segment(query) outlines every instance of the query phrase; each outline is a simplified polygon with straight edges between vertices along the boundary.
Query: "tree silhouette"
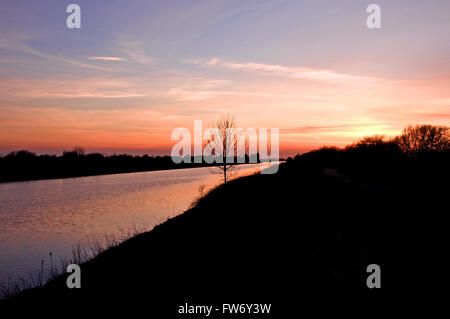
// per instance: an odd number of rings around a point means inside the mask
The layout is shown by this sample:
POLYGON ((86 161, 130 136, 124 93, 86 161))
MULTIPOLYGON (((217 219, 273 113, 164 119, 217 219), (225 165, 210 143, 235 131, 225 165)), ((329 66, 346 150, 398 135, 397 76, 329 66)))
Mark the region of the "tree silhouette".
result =
POLYGON ((369 155, 376 153, 379 154, 384 154, 388 153, 391 154, 398 154, 401 150, 398 144, 395 139, 386 140, 384 135, 375 135, 373 136, 369 136, 363 138, 357 142, 349 145, 344 148, 345 151, 354 152, 365 153, 369 155))
POLYGON ((66 157, 71 157, 75 158, 85 156, 85 149, 80 146, 76 146, 70 151, 63 151, 63 156, 66 157))
POLYGON ((212 156, 218 158, 218 162, 217 167, 223 175, 224 183, 226 183, 228 178, 235 170, 235 151, 236 153, 239 138, 236 133, 237 125, 234 117, 228 114, 223 114, 213 123, 211 129, 212 131, 211 138, 207 143, 206 148, 208 148, 212 156))
POLYGON ((421 153, 445 151, 450 150, 450 128, 445 126, 421 125, 417 125, 415 126, 409 126, 403 130, 403 134, 395 139, 397 143, 404 153, 410 156, 415 156, 421 153))

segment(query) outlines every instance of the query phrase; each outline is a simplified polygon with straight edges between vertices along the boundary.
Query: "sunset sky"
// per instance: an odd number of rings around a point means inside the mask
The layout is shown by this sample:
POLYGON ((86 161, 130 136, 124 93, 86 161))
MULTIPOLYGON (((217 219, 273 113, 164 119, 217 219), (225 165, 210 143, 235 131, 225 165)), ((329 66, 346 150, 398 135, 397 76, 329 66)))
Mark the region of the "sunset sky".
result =
POLYGON ((170 140, 171 131, 179 126, 193 130, 194 120, 201 119, 207 124, 225 112, 233 114, 242 128, 255 127, 280 128, 280 154, 291 155, 324 145, 343 145, 372 134, 397 135, 406 125, 422 123, 450 125, 450 0, 368 1, 276 0, 162 1, 132 0, 46 1, 2 0, 0 4, 0 155, 20 148, 42 153, 59 153, 76 145, 84 147, 87 151, 167 154, 175 142, 170 140), (71 2, 81 5, 81 29, 66 28, 66 8, 71 2), (366 7, 373 2, 381 6, 381 29, 368 29, 366 7))

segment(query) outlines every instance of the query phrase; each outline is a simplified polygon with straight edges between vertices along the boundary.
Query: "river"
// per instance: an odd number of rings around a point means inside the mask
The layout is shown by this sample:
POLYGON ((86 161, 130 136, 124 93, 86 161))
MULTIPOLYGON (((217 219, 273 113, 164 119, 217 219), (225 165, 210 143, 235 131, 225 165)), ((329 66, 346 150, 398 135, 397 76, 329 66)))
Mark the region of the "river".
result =
MULTIPOLYGON (((34 278, 40 273, 42 260, 44 260, 44 269, 49 269, 51 252, 53 264, 59 265, 61 259, 69 258, 75 245, 86 245, 88 240, 103 240, 106 235, 122 236, 124 232, 132 231, 136 228, 148 230, 165 220, 185 211, 200 194, 202 187, 206 191, 221 183, 221 175, 212 168, 197 168, 169 170, 46 180, 6 183, 0 185, 0 281, 17 281, 20 277, 30 281, 30 276, 34 278)), ((240 165, 236 176, 247 175, 260 170, 262 166, 256 164, 240 165)))

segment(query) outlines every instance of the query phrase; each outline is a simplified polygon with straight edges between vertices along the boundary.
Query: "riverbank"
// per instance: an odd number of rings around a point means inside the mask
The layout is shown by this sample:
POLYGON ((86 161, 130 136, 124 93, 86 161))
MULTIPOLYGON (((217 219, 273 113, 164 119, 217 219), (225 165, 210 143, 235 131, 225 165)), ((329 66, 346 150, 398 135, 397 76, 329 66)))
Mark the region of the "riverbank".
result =
POLYGON ((401 184, 394 183, 392 188, 373 188, 361 183, 356 183, 322 173, 329 165, 309 154, 288 161, 280 166, 279 173, 272 175, 256 175, 240 178, 213 190, 185 213, 100 254, 95 258, 81 265, 81 289, 67 289, 66 284, 67 275, 62 275, 41 288, 27 290, 7 301, 12 306, 38 303, 41 309, 50 309, 55 306, 90 305, 96 307, 129 307, 146 310, 148 314, 159 314, 161 318, 177 317, 177 307, 186 303, 216 305, 226 302, 247 303, 272 303, 278 314, 295 312, 298 300, 318 297, 325 290, 353 291, 353 296, 376 302, 381 295, 366 287, 367 267, 371 263, 381 266, 383 292, 398 291, 407 292, 411 285, 416 287, 429 278, 428 270, 436 264, 430 253, 440 249, 436 236, 439 235, 438 208, 445 197, 439 197, 445 189, 439 189, 437 181, 446 176, 433 176, 428 184, 422 179, 401 184), (414 269, 405 269, 404 265, 414 258, 414 269), (414 281, 408 281, 415 271, 414 281), (429 201, 436 196, 439 200, 429 201))
MULTIPOLYGON (((24 181, 81 177, 153 171, 206 167, 214 167, 214 164, 209 164, 198 158, 173 158, 170 156, 150 156, 146 155, 140 156, 136 156, 125 154, 105 156, 99 153, 84 154, 84 152, 78 151, 64 152, 62 156, 50 155, 39 155, 26 151, 20 151, 16 152, 12 152, 5 156, 0 158, 0 183, 24 181)), ((245 155, 244 164, 235 164, 238 165, 244 165, 249 163, 249 157, 245 155)), ((237 158, 234 163, 238 163, 237 158)))

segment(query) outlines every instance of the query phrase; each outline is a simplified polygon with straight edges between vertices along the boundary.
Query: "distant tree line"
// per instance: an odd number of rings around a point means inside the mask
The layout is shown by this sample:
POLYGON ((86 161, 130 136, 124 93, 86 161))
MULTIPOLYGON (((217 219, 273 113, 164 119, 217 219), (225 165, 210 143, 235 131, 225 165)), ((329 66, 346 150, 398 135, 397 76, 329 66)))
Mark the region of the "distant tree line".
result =
MULTIPOLYGON (((379 135, 364 138, 357 142, 342 148, 326 146, 314 151, 288 159, 287 162, 293 164, 301 164, 309 170, 320 169, 327 167, 338 168, 341 173, 384 180, 431 174, 444 174, 448 172, 450 159, 450 128, 445 126, 420 125, 406 127, 400 136, 389 139, 379 135)), ((0 182, 20 181, 42 179, 71 177, 158 170, 195 167, 212 166, 217 164, 196 163, 194 157, 180 164, 175 164, 170 156, 134 156, 125 154, 106 156, 99 153, 86 154, 83 148, 76 147, 69 151, 64 151, 61 156, 53 155, 40 155, 24 150, 12 152, 0 158, 0 182)), ((249 163, 249 158, 246 154, 245 162, 249 163)), ((259 156, 256 155, 259 163, 259 156)))
MULTIPOLYGON (((32 152, 25 150, 11 152, 5 156, 0 158, 0 182, 7 182, 70 177, 86 176, 107 174, 136 172, 160 170, 212 166, 216 164, 196 163, 193 156, 192 159, 176 165, 170 156, 160 156, 136 155, 136 156, 125 154, 106 156, 100 153, 92 153, 86 154, 82 147, 78 146, 69 151, 63 151, 62 155, 38 155, 32 152)), ((249 156, 245 155, 245 162, 248 163, 249 156)))
POLYGON ((426 175, 449 174, 450 152, 450 128, 445 126, 419 125, 406 127, 400 136, 388 139, 381 135, 366 137, 357 142, 342 148, 331 146, 326 146, 314 151, 287 159, 288 163, 300 165, 309 169, 337 168, 342 174, 382 180, 384 181, 426 177, 426 175))

